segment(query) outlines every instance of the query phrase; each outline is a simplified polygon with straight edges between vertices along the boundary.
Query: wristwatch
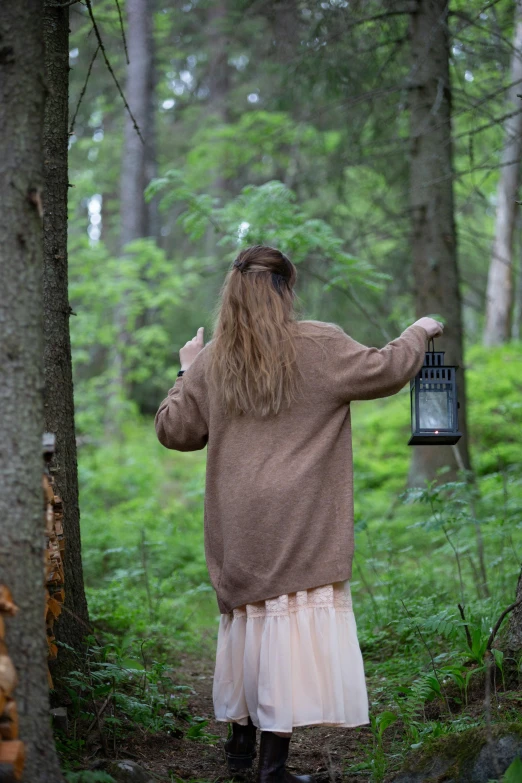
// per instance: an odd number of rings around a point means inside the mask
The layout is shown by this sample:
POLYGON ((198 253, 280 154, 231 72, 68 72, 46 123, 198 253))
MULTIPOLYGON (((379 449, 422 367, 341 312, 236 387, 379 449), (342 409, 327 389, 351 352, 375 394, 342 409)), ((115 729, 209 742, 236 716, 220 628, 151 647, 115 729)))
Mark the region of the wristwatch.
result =
POLYGON ((180 370, 177 374, 177 377, 181 377, 184 373, 185 372, 184 370, 180 370))

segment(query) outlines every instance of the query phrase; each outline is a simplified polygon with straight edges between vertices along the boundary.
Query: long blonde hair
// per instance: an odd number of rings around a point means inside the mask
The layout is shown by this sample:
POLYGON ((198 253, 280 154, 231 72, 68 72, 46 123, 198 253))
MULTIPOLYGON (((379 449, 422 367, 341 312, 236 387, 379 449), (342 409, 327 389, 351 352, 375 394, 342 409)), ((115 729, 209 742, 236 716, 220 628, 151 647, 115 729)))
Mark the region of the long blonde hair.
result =
POLYGON ((272 247, 257 245, 241 251, 225 279, 214 316, 213 338, 209 345, 209 382, 218 390, 225 413, 241 415, 246 413, 262 416, 279 413, 285 403, 289 406, 297 399, 300 373, 296 361, 297 314, 294 309, 294 286, 297 276, 297 269, 284 254, 272 247))

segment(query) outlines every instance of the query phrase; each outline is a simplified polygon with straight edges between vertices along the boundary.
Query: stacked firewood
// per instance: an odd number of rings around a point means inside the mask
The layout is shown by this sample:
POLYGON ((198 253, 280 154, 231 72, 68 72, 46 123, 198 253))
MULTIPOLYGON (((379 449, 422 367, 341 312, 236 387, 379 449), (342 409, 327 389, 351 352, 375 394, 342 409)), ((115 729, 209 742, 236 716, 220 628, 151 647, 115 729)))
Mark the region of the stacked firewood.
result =
POLYGON ((21 779, 24 765, 25 754, 24 745, 18 738, 18 719, 16 705, 13 694, 17 684, 17 676, 13 663, 9 657, 5 641, 5 635, 4 616, 13 616, 17 610, 9 590, 5 586, 0 584, 0 783, 13 783, 21 779))
MULTIPOLYGON (((45 561, 46 595, 45 616, 47 631, 48 655, 49 659, 54 659, 58 652, 53 629, 55 620, 60 615, 64 598, 64 579, 63 556, 64 547, 63 520, 63 508, 61 498, 55 494, 53 479, 48 468, 55 446, 54 435, 46 433, 43 440, 43 451, 46 464, 43 479, 46 542, 45 561)), ((13 664, 8 655, 5 640, 4 616, 12 616, 18 611, 6 586, 0 584, 0 783, 14 783, 22 778, 25 755, 24 744, 18 738, 18 715, 13 694, 17 684, 17 675, 13 664)), ((52 676, 48 673, 50 687, 52 687, 52 676)))
MULTIPOLYGON (((63 555, 65 543, 63 528, 63 507, 61 498, 54 491, 54 481, 48 469, 48 465, 54 452, 55 440, 53 434, 45 433, 43 441, 43 448, 46 467, 43 477, 44 501, 45 507, 46 559, 46 600, 45 615, 47 631, 48 655, 50 660, 54 660, 57 655, 58 649, 55 643, 54 624, 61 612, 64 599, 64 576, 63 555)), ((48 675, 50 687, 53 687, 52 679, 49 671, 48 675)))

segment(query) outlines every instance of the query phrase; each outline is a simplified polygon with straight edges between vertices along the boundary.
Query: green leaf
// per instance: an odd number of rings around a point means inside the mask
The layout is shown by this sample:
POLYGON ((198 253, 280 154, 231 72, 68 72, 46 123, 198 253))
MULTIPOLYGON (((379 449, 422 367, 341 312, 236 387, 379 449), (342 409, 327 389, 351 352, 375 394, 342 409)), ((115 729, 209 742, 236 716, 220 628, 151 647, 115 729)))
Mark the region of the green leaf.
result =
POLYGON ((504 774, 502 781, 502 783, 521 783, 522 779, 522 762, 521 757, 517 756, 510 765, 504 774))
POLYGON ((378 715, 376 720, 380 736, 390 726, 394 724, 398 719, 397 715, 390 711, 385 711, 378 715))

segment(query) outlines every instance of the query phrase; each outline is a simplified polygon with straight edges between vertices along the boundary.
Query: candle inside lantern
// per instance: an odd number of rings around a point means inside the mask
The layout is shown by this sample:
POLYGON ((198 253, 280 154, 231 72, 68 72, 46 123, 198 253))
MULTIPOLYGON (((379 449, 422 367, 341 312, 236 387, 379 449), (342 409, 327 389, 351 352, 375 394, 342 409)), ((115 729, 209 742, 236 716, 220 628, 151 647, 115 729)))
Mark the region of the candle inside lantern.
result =
POLYGON ((421 430, 433 430, 438 429, 451 430, 453 425, 451 418, 451 393, 448 389, 434 390, 425 390, 421 387, 419 395, 419 425, 421 430))

